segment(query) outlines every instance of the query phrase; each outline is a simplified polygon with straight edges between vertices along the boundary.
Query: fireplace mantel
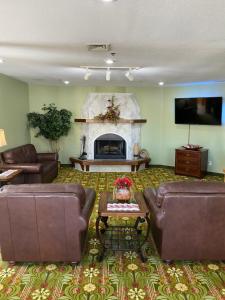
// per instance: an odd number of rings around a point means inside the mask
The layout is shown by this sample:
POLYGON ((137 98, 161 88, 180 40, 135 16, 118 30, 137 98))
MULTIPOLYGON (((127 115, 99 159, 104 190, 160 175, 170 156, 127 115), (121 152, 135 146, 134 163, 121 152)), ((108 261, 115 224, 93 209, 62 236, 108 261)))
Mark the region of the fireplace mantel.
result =
MULTIPOLYGON (((94 160, 94 151, 95 141, 101 136, 105 134, 116 134, 125 140, 126 144, 126 160, 133 160, 133 148, 134 144, 141 144, 141 128, 144 123, 146 123, 146 119, 141 117, 140 108, 134 94, 128 93, 90 93, 84 103, 80 115, 73 121, 80 125, 80 130, 81 136, 86 136, 85 150, 88 160, 94 160), (106 120, 104 121, 95 119, 97 115, 104 113, 107 109, 108 101, 114 97, 114 103, 119 106, 120 112, 120 119, 116 122, 106 120)), ((117 166, 103 166, 93 165, 91 167, 91 171, 100 170, 115 170, 117 166)), ((116 169, 118 170, 129 171, 129 166, 123 166, 116 169)))
POLYGON ((120 124, 136 124, 145 123, 148 121, 145 119, 124 119, 122 118, 116 121, 104 120, 92 119, 78 118, 77 118, 73 121, 80 123, 108 123, 115 124, 115 125, 119 123, 120 124))

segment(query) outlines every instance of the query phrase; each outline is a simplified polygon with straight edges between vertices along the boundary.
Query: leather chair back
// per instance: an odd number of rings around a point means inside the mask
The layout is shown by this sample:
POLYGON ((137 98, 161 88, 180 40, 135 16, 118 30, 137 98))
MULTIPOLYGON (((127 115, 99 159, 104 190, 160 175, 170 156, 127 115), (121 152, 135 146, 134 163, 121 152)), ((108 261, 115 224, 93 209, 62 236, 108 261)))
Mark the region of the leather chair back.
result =
POLYGON ((92 210, 95 195, 94 191, 88 193, 88 197, 86 197, 87 193, 80 185, 72 184, 43 184, 27 185, 5 186, 0 193, 0 243, 3 260, 14 261, 53 261, 76 262, 80 261, 83 249, 83 239, 87 231, 89 218, 82 213, 86 206, 89 205, 89 210, 92 210))

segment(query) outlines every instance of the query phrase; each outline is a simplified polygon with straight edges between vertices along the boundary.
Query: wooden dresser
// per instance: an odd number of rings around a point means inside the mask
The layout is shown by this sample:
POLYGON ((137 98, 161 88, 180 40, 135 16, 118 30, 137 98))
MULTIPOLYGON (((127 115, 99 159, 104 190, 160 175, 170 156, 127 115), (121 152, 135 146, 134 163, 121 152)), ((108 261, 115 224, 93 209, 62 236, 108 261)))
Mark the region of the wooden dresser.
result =
POLYGON ((176 148, 175 157, 175 174, 180 175, 184 175, 196 177, 201 178, 205 175, 207 171, 208 159, 208 149, 192 150, 186 150, 186 149, 182 147, 177 149, 176 148))

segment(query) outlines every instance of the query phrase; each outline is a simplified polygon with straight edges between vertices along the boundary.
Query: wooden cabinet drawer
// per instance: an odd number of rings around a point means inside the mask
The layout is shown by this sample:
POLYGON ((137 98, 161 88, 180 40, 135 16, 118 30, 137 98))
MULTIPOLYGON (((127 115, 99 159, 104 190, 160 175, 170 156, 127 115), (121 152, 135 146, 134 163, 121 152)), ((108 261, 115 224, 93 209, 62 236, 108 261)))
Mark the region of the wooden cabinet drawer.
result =
POLYGON ((190 164, 194 165, 198 165, 200 161, 199 159, 195 158, 185 158, 181 157, 183 158, 178 157, 177 159, 176 157, 176 163, 186 165, 190 164))
POLYGON ((193 159, 198 160, 200 157, 200 152, 198 151, 191 151, 186 150, 182 151, 176 151, 176 158, 179 159, 179 158, 182 159, 193 159))
POLYGON ((198 175, 200 171, 199 166, 187 165, 179 165, 178 167, 177 165, 176 172, 184 175, 197 176, 198 176, 198 175))

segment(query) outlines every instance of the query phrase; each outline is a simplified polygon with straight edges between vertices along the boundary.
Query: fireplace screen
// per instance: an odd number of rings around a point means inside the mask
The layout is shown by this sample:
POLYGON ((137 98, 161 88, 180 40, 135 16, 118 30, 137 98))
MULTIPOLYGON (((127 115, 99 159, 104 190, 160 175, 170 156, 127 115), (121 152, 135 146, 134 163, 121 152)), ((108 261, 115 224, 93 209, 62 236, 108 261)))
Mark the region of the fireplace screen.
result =
POLYGON ((104 134, 95 140, 94 147, 94 158, 97 159, 126 159, 126 144, 125 140, 121 137, 115 134, 104 134))

